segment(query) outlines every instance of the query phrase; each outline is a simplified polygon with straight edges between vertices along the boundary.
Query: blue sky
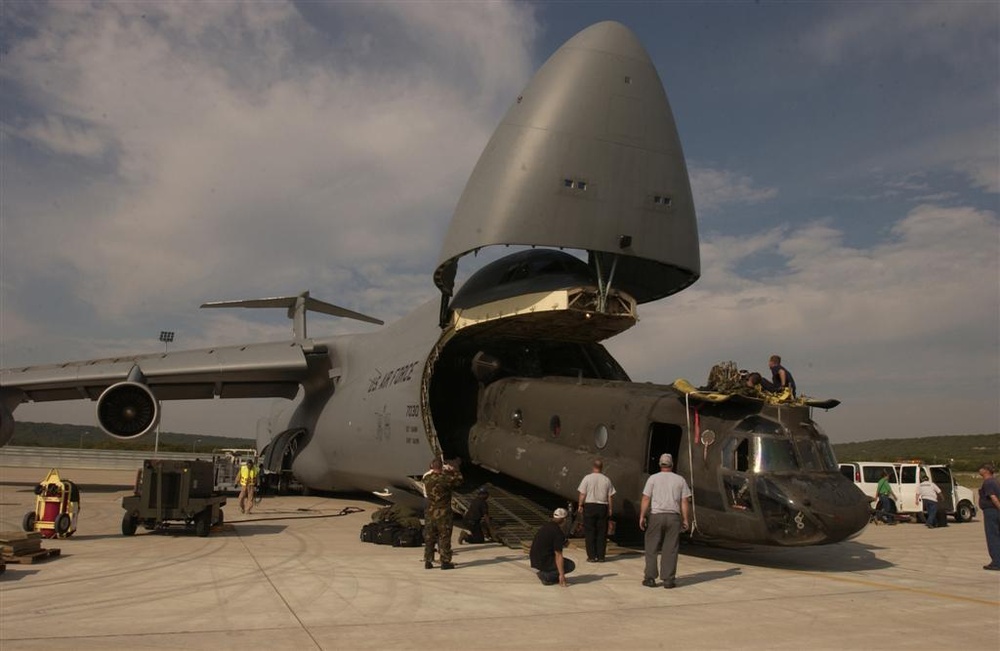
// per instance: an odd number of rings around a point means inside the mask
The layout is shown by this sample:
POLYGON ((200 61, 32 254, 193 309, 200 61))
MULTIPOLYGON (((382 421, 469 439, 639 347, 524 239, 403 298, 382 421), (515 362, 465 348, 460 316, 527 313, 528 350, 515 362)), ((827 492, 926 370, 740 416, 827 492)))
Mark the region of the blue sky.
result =
MULTIPOLYGON (((0 176, 0 365, 9 366, 156 350, 159 329, 173 329, 182 348, 283 338, 289 330, 281 315, 196 310, 202 301, 303 291, 390 320, 435 296, 431 276, 443 231, 474 162, 507 106, 550 53, 580 29, 600 20, 617 19, 633 29, 650 53, 665 83, 691 172, 702 238, 703 278, 686 292, 641 309, 641 324, 607 344, 637 380, 703 379, 713 362, 729 359, 762 369, 770 353, 781 352, 806 393, 845 400, 822 419, 834 440, 1000 430, 1000 33, 1000 8, 994 2, 766 3, 648 3, 116 4, 10 2, 1 9, 0 176)), ((255 402, 252 409, 214 404, 167 405, 163 427, 190 432, 244 434, 271 406, 255 402)), ((21 406, 17 418, 93 423, 91 404, 21 406)), ((356 324, 313 319, 312 335, 357 330, 356 324)))

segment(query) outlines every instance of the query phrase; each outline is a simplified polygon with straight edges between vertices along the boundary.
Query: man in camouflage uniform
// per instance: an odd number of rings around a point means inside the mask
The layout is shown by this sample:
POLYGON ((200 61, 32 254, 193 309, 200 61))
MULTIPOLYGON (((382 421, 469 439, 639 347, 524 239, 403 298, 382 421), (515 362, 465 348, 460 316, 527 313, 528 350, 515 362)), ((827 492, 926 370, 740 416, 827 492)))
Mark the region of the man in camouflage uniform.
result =
POLYGON ((424 485, 427 499, 425 513, 425 551, 424 555, 425 569, 432 569, 436 543, 441 557, 441 570, 453 569, 451 542, 453 528, 452 517, 452 490, 463 482, 463 478, 457 467, 447 464, 443 464, 441 460, 435 458, 430 465, 430 471, 424 478, 424 485))

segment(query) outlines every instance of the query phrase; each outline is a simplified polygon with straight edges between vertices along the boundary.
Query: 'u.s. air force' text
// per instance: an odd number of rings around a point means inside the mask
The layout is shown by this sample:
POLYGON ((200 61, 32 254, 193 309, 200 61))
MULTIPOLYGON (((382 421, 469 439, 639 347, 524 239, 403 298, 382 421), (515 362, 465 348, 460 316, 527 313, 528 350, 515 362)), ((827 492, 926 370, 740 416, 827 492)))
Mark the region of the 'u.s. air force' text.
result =
POLYGON ((369 380, 369 384, 368 393, 370 393, 412 380, 414 370, 420 361, 416 361, 384 374, 378 374, 369 380))

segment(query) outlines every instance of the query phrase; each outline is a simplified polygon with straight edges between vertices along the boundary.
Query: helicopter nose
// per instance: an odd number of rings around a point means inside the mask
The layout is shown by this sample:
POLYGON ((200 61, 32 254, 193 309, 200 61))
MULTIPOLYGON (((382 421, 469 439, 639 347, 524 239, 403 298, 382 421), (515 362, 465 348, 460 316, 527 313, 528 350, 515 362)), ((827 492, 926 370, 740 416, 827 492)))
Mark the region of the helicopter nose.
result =
POLYGON ((768 529, 775 542, 785 545, 821 544, 838 542, 852 537, 861 531, 868 522, 868 502, 861 491, 838 475, 831 475, 825 478, 801 477, 762 478, 758 483, 758 493, 768 529))

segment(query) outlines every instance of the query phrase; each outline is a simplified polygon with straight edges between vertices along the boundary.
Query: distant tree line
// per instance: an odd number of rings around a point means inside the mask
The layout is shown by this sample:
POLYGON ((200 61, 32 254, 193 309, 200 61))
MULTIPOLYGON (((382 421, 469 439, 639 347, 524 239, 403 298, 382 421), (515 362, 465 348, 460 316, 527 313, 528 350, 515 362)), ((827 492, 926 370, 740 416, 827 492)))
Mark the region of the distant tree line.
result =
MULTIPOLYGON (((154 450, 155 434, 151 433, 135 440, 128 441, 118 440, 107 435, 98 426, 88 426, 50 423, 22 422, 16 422, 14 435, 8 445, 62 448, 130 450, 154 450)), ((205 435, 195 435, 172 432, 160 431, 159 446, 160 451, 179 452, 206 452, 218 448, 241 448, 254 447, 256 443, 252 439, 205 435)))
POLYGON ((928 464, 949 464, 957 471, 975 471, 983 462, 1000 460, 1000 433, 971 435, 953 435, 898 439, 882 439, 849 443, 833 444, 838 461, 893 461, 907 459, 918 459, 928 464))

